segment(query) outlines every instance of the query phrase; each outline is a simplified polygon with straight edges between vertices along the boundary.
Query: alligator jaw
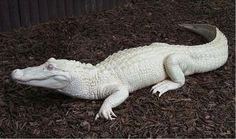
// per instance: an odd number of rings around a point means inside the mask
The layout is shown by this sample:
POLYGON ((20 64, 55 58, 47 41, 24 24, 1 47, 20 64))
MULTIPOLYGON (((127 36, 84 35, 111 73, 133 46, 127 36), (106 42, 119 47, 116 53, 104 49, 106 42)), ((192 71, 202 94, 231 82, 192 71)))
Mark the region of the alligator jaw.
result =
POLYGON ((24 73, 21 71, 23 70, 18 69, 14 70, 11 74, 11 78, 15 81, 19 83, 24 83, 24 84, 28 82, 36 80, 34 81, 37 81, 44 80, 49 78, 52 76, 41 78, 28 79, 24 79, 24 73))

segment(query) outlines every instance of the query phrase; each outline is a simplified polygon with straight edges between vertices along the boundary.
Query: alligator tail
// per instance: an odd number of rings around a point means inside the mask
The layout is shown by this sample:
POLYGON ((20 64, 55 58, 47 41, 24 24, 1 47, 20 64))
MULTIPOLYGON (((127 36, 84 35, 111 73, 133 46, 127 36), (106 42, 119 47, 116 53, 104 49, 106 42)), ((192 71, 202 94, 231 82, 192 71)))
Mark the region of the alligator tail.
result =
POLYGON ((189 50, 191 57, 194 59, 198 69, 196 72, 206 72, 218 68, 226 63, 228 56, 228 43, 227 39, 223 33, 215 26, 207 24, 180 24, 180 26, 185 28, 206 38, 206 39, 210 42, 205 44, 192 47, 189 50))

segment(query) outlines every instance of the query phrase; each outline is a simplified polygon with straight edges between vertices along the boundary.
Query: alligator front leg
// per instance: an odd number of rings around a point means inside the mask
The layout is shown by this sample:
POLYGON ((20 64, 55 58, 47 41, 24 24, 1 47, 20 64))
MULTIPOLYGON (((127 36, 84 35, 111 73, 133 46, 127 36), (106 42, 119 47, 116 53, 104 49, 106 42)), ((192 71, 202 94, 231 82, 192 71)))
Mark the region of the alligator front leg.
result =
POLYGON ((125 87, 120 87, 117 91, 113 93, 108 97, 106 98, 101 107, 98 113, 95 118, 96 121, 99 117, 100 117, 110 120, 114 120, 115 118, 113 117, 117 117, 112 110, 112 108, 113 108, 119 105, 127 99, 129 95, 128 89, 125 87))

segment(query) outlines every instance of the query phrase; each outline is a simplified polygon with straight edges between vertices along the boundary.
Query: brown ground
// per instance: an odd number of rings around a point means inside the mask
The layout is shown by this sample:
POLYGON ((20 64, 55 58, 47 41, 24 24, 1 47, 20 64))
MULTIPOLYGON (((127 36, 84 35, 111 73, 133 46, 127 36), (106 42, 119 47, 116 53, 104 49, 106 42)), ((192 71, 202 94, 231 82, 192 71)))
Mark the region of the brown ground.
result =
POLYGON ((235 137, 235 114, 234 59, 235 46, 234 9, 234 0, 178 0, 152 0, 147 1, 141 0, 136 0, 124 7, 114 9, 109 11, 86 15, 79 18, 72 18, 61 21, 53 22, 32 27, 28 29, 22 29, 11 33, 0 34, 0 54, 1 60, 0 67, 0 136, 3 137, 235 137), (229 61, 222 67, 214 71, 207 73, 193 75, 186 78, 186 84, 181 88, 165 94, 160 98, 149 93, 150 87, 135 92, 121 105, 113 110, 119 117, 113 121, 99 120, 94 123, 94 117, 103 101, 73 99, 62 95, 55 91, 39 88, 20 85, 13 82, 9 76, 11 71, 16 68, 23 68, 29 66, 41 64, 51 57, 73 59, 85 62, 98 63, 111 54, 121 49, 140 46, 154 42, 165 42, 173 44, 179 44, 192 45, 205 43, 204 39, 177 26, 180 23, 208 23, 218 26, 225 34, 229 41, 229 61))

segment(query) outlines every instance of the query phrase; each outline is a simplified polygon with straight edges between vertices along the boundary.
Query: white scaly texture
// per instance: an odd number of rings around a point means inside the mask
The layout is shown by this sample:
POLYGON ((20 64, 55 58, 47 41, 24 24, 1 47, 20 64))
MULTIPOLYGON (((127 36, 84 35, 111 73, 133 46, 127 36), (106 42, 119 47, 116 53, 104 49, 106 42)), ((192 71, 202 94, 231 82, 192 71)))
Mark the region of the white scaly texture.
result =
POLYGON ((202 35, 210 41, 209 43, 201 45, 194 46, 172 45, 164 43, 152 43, 151 45, 123 50, 111 55, 102 62, 94 66, 90 64, 83 64, 79 62, 68 60, 49 60, 49 63, 54 64, 55 67, 59 69, 70 73, 71 78, 70 83, 66 86, 57 90, 71 96, 86 99, 101 99, 106 98, 95 118, 103 117, 112 121, 116 116, 111 109, 123 103, 129 95, 129 93, 139 89, 145 87, 155 84, 151 90, 154 93, 159 92, 159 96, 170 90, 176 89, 184 85, 186 75, 210 71, 220 67, 227 61, 228 55, 228 47, 227 40, 223 33, 217 28, 213 26, 204 24, 186 24, 182 26, 202 35))

